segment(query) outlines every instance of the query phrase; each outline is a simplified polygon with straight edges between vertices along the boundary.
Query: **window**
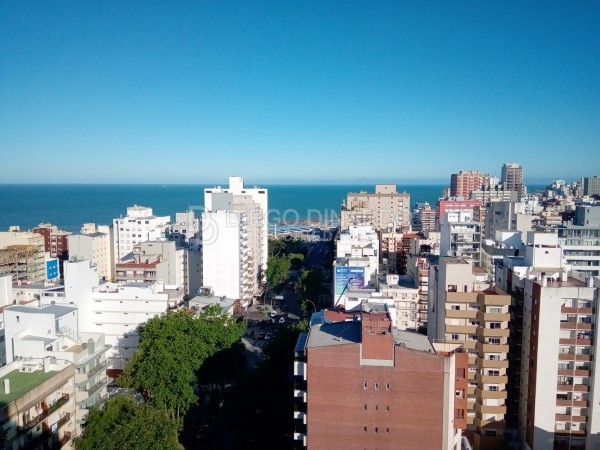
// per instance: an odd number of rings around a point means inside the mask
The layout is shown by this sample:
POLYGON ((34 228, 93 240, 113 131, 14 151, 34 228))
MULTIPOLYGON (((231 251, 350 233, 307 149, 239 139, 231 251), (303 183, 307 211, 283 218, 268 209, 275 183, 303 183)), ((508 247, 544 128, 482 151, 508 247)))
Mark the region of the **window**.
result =
POLYGON ((499 370, 493 370, 489 369, 488 371, 488 375, 491 376, 499 376, 500 374, 499 370))
POLYGON ((498 345, 501 343, 500 338, 489 338, 488 341, 489 344, 498 345))
POLYGON ((366 426, 364 427, 363 428, 364 433, 367 433, 367 427, 366 426))
POLYGON ((390 433, 390 429, 388 428, 386 428, 386 433, 389 434, 390 433))
POLYGON ((374 431, 376 432, 374 433, 378 433, 378 427, 375 427, 374 431))
POLYGON ((499 390, 499 386, 497 385, 488 385, 488 390, 493 392, 497 392, 499 390))
POLYGON ((501 327, 501 323, 499 322, 490 322, 489 324, 489 328, 492 329, 500 329, 501 327))
POLYGON ((363 385, 365 390, 366 389, 368 388, 368 383, 365 381, 363 385))
POLYGON ((390 383, 386 383, 386 390, 390 390, 391 389, 391 385, 390 383))
POLYGON ((367 408, 367 404, 364 404, 364 409, 366 412, 367 408))
POLYGON ((460 306, 458 305, 452 305, 451 308, 453 310, 460 310, 460 306))
POLYGON ((379 383, 375 383, 375 389, 378 390, 379 388, 379 383))
POLYGON ((452 334, 451 336, 451 340, 457 340, 459 339, 459 335, 457 334, 452 334))
POLYGON ((390 407, 388 404, 386 407, 386 411, 389 412, 390 411, 390 407))

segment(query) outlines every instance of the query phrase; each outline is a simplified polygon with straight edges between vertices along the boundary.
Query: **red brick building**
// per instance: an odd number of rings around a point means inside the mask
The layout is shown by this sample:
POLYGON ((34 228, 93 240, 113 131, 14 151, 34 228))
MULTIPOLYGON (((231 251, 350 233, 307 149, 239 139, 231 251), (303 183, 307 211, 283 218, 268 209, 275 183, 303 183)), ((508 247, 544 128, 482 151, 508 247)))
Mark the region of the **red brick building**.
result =
POLYGON ((294 367, 295 379, 294 402, 296 431, 294 435, 296 448, 320 449, 439 450, 460 449, 461 429, 466 427, 467 354, 456 351, 438 354, 427 337, 419 334, 392 329, 388 313, 379 306, 378 310, 363 311, 359 320, 313 324, 309 332, 301 334, 296 349, 294 367))
POLYGON ((50 224, 40 224, 31 231, 40 234, 44 237, 44 242, 45 252, 49 253, 51 258, 58 258, 59 262, 60 272, 62 275, 62 267, 64 261, 68 260, 68 238, 72 233, 57 229, 57 227, 50 224))
POLYGON ((461 171, 457 174, 452 174, 451 176, 450 195, 454 197, 463 197, 466 199, 470 198, 471 191, 481 190, 483 186, 488 186, 490 178, 488 174, 475 170, 468 170, 466 171, 461 171))

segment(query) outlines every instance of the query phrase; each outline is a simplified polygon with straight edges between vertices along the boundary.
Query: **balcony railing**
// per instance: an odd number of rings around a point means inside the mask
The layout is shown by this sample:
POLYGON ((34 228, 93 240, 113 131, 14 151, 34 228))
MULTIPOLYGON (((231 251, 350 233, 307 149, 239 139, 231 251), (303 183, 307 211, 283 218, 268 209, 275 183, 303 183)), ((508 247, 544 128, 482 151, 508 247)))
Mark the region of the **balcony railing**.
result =
POLYGON ((27 432, 28 430, 37 425, 41 422, 47 417, 62 406, 68 402, 69 398, 69 394, 63 394, 57 401, 50 406, 47 410, 30 420, 23 426, 18 427, 18 432, 22 434, 27 432))
POLYGON ((108 380, 107 377, 104 377, 97 383, 88 390, 88 395, 90 396, 92 395, 99 390, 102 386, 106 384, 108 380))
MULTIPOLYGON (((30 450, 38 448, 42 443, 52 437, 52 433, 51 431, 56 424, 56 430, 60 429, 60 428, 70 420, 70 413, 66 413, 65 416, 60 419, 54 424, 51 426, 49 426, 44 423, 43 432, 37 437, 25 443, 24 445, 20 446, 20 450, 30 450)), ((60 442, 60 440, 52 445, 53 448, 60 448, 60 446, 56 447, 60 442)))
POLYGON ((107 360, 106 360, 101 363, 97 365, 86 374, 88 374, 88 378, 95 375, 96 374, 101 370, 106 368, 107 366, 107 360))

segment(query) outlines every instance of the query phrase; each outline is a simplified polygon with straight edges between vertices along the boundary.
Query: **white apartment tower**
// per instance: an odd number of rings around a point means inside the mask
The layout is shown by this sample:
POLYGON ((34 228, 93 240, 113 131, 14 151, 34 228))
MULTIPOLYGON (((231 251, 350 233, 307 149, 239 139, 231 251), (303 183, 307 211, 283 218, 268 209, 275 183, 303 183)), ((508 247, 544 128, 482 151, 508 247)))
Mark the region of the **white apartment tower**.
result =
POLYGON ((242 177, 229 177, 229 188, 218 187, 205 189, 205 212, 202 216, 203 258, 202 268, 204 286, 213 288, 214 294, 218 296, 224 295, 228 297, 242 300, 242 306, 249 304, 253 297, 261 295, 266 281, 266 271, 268 255, 268 189, 256 187, 246 188, 242 177), (226 277, 224 273, 218 274, 216 267, 235 272, 226 277))
POLYGON ((113 219, 114 239, 114 254, 115 262, 123 261, 128 258, 131 254, 135 245, 146 241, 154 241, 165 236, 167 225, 170 221, 170 216, 154 216, 151 208, 135 205, 127 208, 127 216, 113 219))

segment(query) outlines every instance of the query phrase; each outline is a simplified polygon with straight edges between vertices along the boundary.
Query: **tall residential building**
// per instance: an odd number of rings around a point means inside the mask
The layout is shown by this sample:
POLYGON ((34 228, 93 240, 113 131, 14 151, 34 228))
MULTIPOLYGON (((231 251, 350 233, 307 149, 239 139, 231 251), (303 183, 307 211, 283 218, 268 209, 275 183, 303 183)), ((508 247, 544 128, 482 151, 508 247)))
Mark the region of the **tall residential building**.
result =
POLYGON ((49 224, 40 224, 31 230, 33 231, 31 232, 41 234, 44 238, 45 252, 49 253, 50 258, 57 258, 60 262, 60 268, 62 274, 62 262, 68 259, 68 237, 73 233, 61 230, 59 230, 56 226, 49 224))
POLYGON ((437 207, 438 220, 438 224, 441 225, 444 219, 444 216, 449 212, 469 212, 473 218, 475 208, 482 206, 482 202, 477 200, 469 200, 459 197, 452 197, 450 198, 442 199, 438 200, 437 207))
POLYGON ((526 188, 524 184, 523 173, 523 168, 521 165, 513 163, 506 163, 502 166, 501 175, 501 180, 504 190, 511 191, 515 191, 519 198, 525 194, 526 194, 526 188))
POLYGON ((113 219, 114 241, 114 258, 115 262, 120 262, 130 257, 135 245, 147 241, 154 241, 165 237, 167 229, 167 225, 170 221, 170 216, 154 216, 152 208, 135 205, 127 208, 127 216, 113 219))
POLYGON ((259 288, 257 284, 257 276, 254 270, 255 266, 254 255, 248 242, 248 228, 246 215, 236 210, 220 210, 212 212, 203 212, 202 217, 202 234, 203 238, 202 251, 203 256, 202 273, 203 286, 212 290, 216 296, 223 296, 234 299, 240 299, 242 306, 246 307, 251 303, 256 292, 259 288))
POLYGON ((600 177, 596 176, 591 177, 585 177, 583 180, 583 194, 589 196, 596 195, 600 195, 600 177))
POLYGON ((401 193, 397 192, 396 184, 377 184, 375 187, 375 193, 368 193, 363 191, 359 193, 348 193, 347 198, 341 209, 341 231, 346 230, 352 224, 371 224, 375 230, 383 229, 387 230, 410 231, 410 195, 407 193, 401 193))
POLYGON ((574 223, 561 225, 557 227, 558 237, 558 242, 563 250, 564 257, 567 263, 573 266, 574 269, 587 276, 600 276, 600 206, 577 206, 574 223))
POLYGON ((481 223, 474 221, 471 212, 447 212, 440 229, 441 236, 440 241, 440 256, 470 257, 476 265, 480 261, 481 241, 481 223))
POLYGON ((4 387, 0 391, 0 420, 5 436, 1 445, 6 449, 58 449, 69 446, 71 440, 76 434, 76 410, 74 365, 64 359, 53 358, 49 355, 44 358, 25 358, 10 363, 0 368, 0 384, 4 387))
POLYGON ((265 288, 268 253, 268 190, 255 186, 251 188, 245 186, 243 177, 229 177, 229 188, 216 187, 204 189, 205 211, 202 217, 203 243, 203 272, 210 277, 203 280, 203 284, 213 288, 215 295, 224 295, 231 298, 241 298, 244 308, 254 296, 260 296, 265 288), (232 244, 228 244, 220 234, 231 234, 229 227, 239 227, 241 235, 237 241, 244 246, 233 250, 228 250, 232 258, 230 262, 238 261, 241 253, 243 264, 238 263, 239 273, 234 279, 248 279, 252 282, 244 288, 244 293, 238 286, 238 281, 233 281, 234 285, 227 288, 227 292, 220 292, 221 284, 213 285, 215 277, 225 280, 222 275, 217 275, 207 266, 216 265, 223 267, 229 263, 213 248, 208 247, 215 245, 223 245, 228 249, 232 244), (216 234, 209 230, 217 224, 216 234), (211 237, 207 239, 203 233, 210 233, 211 237), (216 240, 217 244, 213 244, 211 240, 216 240))
POLYGON ((44 237, 38 233, 26 232, 21 232, 18 227, 12 227, 10 232, 0 232, 0 275, 10 274, 14 282, 21 283, 43 283, 46 278, 45 256, 44 237))
POLYGON ((366 304, 362 312, 348 321, 313 323, 309 331, 300 335, 295 348, 294 373, 294 399, 295 447, 316 450, 337 448, 344 449, 372 448, 402 450, 452 450, 461 448, 461 430, 466 424, 467 356, 459 346, 449 347, 447 352, 438 352, 425 336, 415 333, 397 330, 391 326, 391 320, 384 306, 366 304))
POLYGON ((532 230, 536 216, 528 209, 524 203, 520 202, 496 201, 498 202, 492 202, 486 207, 485 224, 485 233, 484 238, 490 239, 494 239, 498 231, 520 231, 524 240, 527 232, 532 230))
POLYGON ((504 438, 507 389, 508 345, 510 296, 500 289, 492 286, 488 279, 488 274, 481 268, 473 265, 470 259, 440 256, 439 265, 432 265, 429 277, 429 301, 427 327, 428 336, 434 343, 439 341, 462 345, 468 352, 468 379, 466 429, 465 433, 475 449, 490 450, 499 448, 504 438))
POLYGON ((371 225, 351 225, 348 229, 339 233, 336 243, 336 257, 333 268, 334 294, 333 305, 346 305, 345 292, 349 289, 360 289, 368 287, 374 288, 379 270, 379 237, 371 225))
POLYGON ((436 222, 436 210, 431 208, 428 202, 418 203, 415 207, 413 211, 412 228, 413 231, 433 231, 437 229, 436 222))
POLYGON ((450 196, 456 197, 460 196, 465 198, 469 198, 472 191, 481 190, 483 186, 489 185, 489 181, 490 179, 489 174, 486 174, 477 170, 468 170, 464 171, 461 171, 457 174, 451 174, 450 196))
POLYGON ((111 278, 112 272, 112 257, 113 247, 111 243, 110 231, 108 226, 101 226, 97 228, 94 223, 88 223, 83 226, 80 234, 71 235, 68 237, 69 255, 69 260, 89 260, 98 267, 98 274, 100 278, 107 280, 111 278))
POLYGON ((79 329, 83 332, 100 332, 105 334, 106 344, 112 347, 107 352, 108 365, 113 375, 122 369, 137 347, 139 341, 138 326, 151 318, 180 307, 183 303, 183 289, 175 286, 167 286, 162 283, 132 283, 118 284, 109 282, 99 283, 96 266, 92 266, 89 260, 65 262, 65 294, 63 298, 41 297, 42 305, 61 302, 78 307, 79 329))
POLYGON ((106 374, 107 363, 105 354, 110 347, 104 344, 104 333, 79 333, 77 309, 71 305, 59 305, 55 304, 43 307, 27 306, 10 306, 4 310, 4 316, 6 351, 8 361, 51 358, 65 360, 73 364, 75 371, 74 381, 76 389, 71 397, 75 402, 74 415, 77 435, 81 434, 86 417, 91 406, 100 406, 107 397, 107 386, 110 381, 106 374))
POLYGON ((508 399, 507 425, 517 428, 527 450, 558 449, 592 450, 600 447, 600 415, 596 407, 600 402, 598 387, 599 362, 596 357, 597 342, 596 329, 600 283, 599 278, 588 278, 563 264, 562 252, 555 232, 528 232, 525 256, 507 257, 496 268, 496 284, 511 294, 509 395, 508 399))
POLYGON ((115 265, 116 276, 115 278, 117 282, 141 282, 150 283, 158 281, 171 286, 184 286, 184 250, 176 248, 176 243, 172 241, 147 241, 134 246, 131 259, 115 265))

